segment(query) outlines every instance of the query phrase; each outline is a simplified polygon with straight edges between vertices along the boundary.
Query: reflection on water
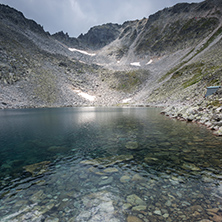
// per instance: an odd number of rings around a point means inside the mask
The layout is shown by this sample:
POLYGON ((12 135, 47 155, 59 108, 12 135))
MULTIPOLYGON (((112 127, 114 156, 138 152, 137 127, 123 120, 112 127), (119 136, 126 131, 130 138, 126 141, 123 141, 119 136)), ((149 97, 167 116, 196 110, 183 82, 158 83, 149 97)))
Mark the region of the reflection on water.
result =
POLYGON ((202 221, 206 220, 217 221, 222 220, 221 202, 222 198, 222 148, 222 138, 212 136, 211 132, 200 126, 168 119, 159 114, 160 110, 153 108, 61 108, 59 109, 1 110, 0 116, 0 221, 54 221, 88 221, 92 222, 105 221, 119 222, 126 221, 202 221))

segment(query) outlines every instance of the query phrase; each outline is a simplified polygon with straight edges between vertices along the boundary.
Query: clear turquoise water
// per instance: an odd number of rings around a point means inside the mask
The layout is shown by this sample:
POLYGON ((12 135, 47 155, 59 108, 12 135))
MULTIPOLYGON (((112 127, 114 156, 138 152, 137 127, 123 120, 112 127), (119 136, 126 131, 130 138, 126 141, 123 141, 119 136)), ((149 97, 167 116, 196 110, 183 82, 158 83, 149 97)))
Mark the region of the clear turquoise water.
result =
POLYGON ((221 216, 222 185, 222 138, 213 136, 211 132, 199 125, 173 120, 159 114, 161 109, 151 108, 60 108, 52 109, 0 110, 0 221, 114 221, 129 221, 136 217, 142 221, 199 221, 203 219, 210 219, 221 216), (35 169, 31 171, 29 165, 37 164, 35 169), (128 149, 129 144, 133 145, 135 149, 128 149), (83 162, 91 159, 91 163, 83 162), (94 164, 96 159, 99 164, 94 164))

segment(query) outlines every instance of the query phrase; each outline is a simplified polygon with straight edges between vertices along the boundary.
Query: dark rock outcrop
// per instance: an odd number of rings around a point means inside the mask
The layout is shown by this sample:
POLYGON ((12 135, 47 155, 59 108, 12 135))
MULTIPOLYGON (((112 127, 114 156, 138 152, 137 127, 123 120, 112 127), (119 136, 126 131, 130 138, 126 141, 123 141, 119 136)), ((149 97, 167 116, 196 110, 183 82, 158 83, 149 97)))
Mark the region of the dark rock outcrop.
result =
POLYGON ((81 44, 79 40, 76 38, 72 37, 71 38, 67 32, 66 35, 63 31, 59 31, 61 32, 58 32, 52 35, 53 38, 70 47, 80 48, 81 47, 80 44, 81 44))
POLYGON ((109 23, 102 25, 93 27, 85 34, 84 35, 82 34, 78 37, 78 41, 79 40, 89 48, 92 49, 99 49, 107 45, 113 41, 119 36, 120 32, 121 25, 109 23))

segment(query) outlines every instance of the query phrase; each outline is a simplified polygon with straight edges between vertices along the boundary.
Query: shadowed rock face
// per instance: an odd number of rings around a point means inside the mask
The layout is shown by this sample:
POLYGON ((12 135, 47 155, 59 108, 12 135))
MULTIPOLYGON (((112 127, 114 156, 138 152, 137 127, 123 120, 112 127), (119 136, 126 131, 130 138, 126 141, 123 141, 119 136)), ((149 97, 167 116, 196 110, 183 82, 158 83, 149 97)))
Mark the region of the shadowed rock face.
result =
POLYGON ((83 35, 82 33, 78 38, 78 40, 79 40, 88 47, 92 49, 99 49, 107 45, 113 41, 118 37, 120 33, 121 25, 109 23, 107 24, 93 27, 88 31, 89 32, 83 35))
POLYGON ((61 32, 58 32, 52 35, 53 38, 61 42, 62 43, 66 44, 67 46, 72 47, 81 48, 79 40, 77 38, 71 37, 70 37, 67 32, 66 35, 63 31, 59 31, 61 32))

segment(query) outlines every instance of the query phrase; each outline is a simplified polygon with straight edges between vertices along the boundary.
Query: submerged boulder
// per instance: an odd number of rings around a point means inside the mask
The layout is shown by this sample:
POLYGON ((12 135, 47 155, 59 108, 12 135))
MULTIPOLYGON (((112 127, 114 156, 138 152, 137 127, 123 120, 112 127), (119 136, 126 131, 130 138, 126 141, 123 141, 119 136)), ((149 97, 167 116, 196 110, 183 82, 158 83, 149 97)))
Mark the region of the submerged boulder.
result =
POLYGON ((127 222, 142 222, 144 221, 139 218, 135 216, 131 216, 131 215, 127 217, 127 222))
POLYGON ((146 163, 151 164, 151 163, 154 164, 159 162, 159 159, 155 157, 150 156, 146 156, 144 159, 144 160, 146 163))
POLYGON ((133 150, 139 149, 139 144, 135 141, 130 141, 124 146, 128 149, 133 150))
POLYGON ((46 172, 47 170, 48 172, 48 167, 51 162, 49 161, 45 161, 41 162, 29 165, 23 167, 26 171, 31 173, 33 177, 34 176, 40 175, 46 172))
POLYGON ((195 165, 191 163, 183 163, 182 168, 186 170, 196 171, 200 171, 201 169, 195 165))
POLYGON ((123 175, 120 179, 120 182, 123 183, 128 183, 131 179, 131 177, 127 175, 123 175))
MULTIPOLYGON (((83 205, 81 206, 81 210, 79 214, 80 215, 77 215, 73 221, 89 221, 93 222, 98 221, 108 221, 119 222, 121 221, 117 218, 117 214, 116 211, 114 207, 115 205, 115 201, 118 197, 113 195, 113 193, 106 191, 102 191, 100 192, 92 193, 83 197, 82 200, 83 205)), ((122 212, 118 212, 119 215, 122 212)))
POLYGON ((119 171, 117 168, 108 168, 106 169, 102 172, 109 173, 115 173, 119 171))
POLYGON ((127 197, 127 202, 134 206, 136 206, 141 205, 146 206, 146 202, 144 201, 139 197, 135 194, 133 194, 128 196, 127 197))

